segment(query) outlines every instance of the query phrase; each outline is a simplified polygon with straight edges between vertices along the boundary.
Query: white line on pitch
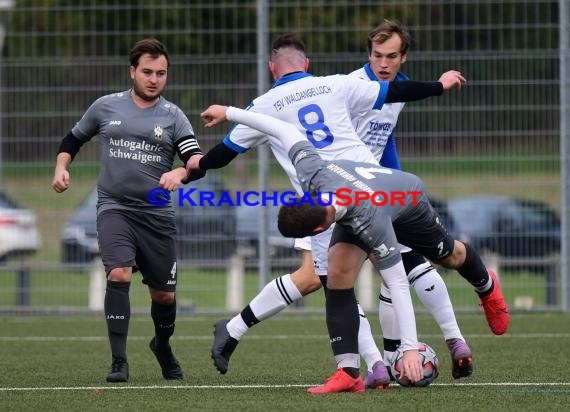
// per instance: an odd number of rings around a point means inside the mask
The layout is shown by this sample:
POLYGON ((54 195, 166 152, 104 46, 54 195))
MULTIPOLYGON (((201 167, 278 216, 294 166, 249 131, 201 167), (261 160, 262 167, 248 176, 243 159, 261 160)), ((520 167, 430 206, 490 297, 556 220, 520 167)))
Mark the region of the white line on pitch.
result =
MULTIPOLYGON (((158 389, 162 390, 167 389, 253 389, 306 388, 317 385, 305 384, 286 384, 282 385, 174 385, 162 386, 158 385, 140 386, 90 386, 68 387, 0 387, 0 392, 37 391, 69 391, 100 390, 139 390, 158 389)), ((482 387, 487 386, 504 387, 553 387, 570 386, 570 382, 530 382, 526 383, 518 382, 491 382, 489 383, 435 383, 430 386, 463 387, 482 387)))

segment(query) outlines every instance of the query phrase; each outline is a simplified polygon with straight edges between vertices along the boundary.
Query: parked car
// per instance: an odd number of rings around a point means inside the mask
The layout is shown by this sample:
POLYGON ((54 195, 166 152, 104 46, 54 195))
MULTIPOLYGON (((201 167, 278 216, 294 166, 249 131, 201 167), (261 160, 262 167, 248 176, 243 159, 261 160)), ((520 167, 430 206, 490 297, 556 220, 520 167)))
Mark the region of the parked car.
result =
POLYGON ((99 249, 97 241, 96 215, 97 191, 95 187, 88 195, 85 200, 80 203, 64 225, 61 234, 61 255, 62 263, 86 263, 92 261, 99 253, 99 249))
MULTIPOLYGON (((235 231, 236 227, 235 211, 232 206, 226 203, 220 206, 212 205, 200 201, 199 196, 200 192, 213 192, 215 199, 219 199, 220 195, 225 189, 221 180, 212 175, 208 175, 203 178, 180 187, 186 191, 191 188, 197 188, 190 196, 194 203, 203 206, 191 206, 186 200, 182 206, 178 206, 178 191, 173 192, 173 200, 178 234, 177 238, 178 260, 206 261, 210 262, 230 256, 236 249, 235 231)), ((96 215, 97 189, 94 188, 66 222, 61 234, 62 262, 78 264, 89 262, 99 254, 96 227, 96 215)))
POLYGON ((277 227, 277 220, 278 212, 280 207, 271 205, 263 206, 253 206, 241 205, 236 207, 237 231, 236 229, 238 247, 241 254, 246 257, 246 265, 253 266, 258 262, 259 256, 259 252, 260 208, 266 208, 268 215, 268 243, 269 255, 272 267, 289 267, 293 264, 299 264, 298 254, 294 248, 294 239, 282 237, 277 227))
POLYGON ((457 237, 458 235, 457 230, 457 226, 453 217, 449 214, 448 206, 446 201, 438 198, 430 197, 429 198, 430 203, 433 207, 438 213, 441 219, 443 224, 448 231, 452 236, 457 237))
POLYGON ((541 258, 560 252, 561 234, 561 228, 559 216, 549 205, 541 201, 520 199, 503 196, 469 196, 450 199, 447 203, 448 210, 456 225, 460 240, 466 241, 483 253, 490 252, 506 258, 541 258))
POLYGON ((3 262, 10 258, 28 256, 38 251, 41 245, 41 238, 37 223, 37 218, 34 212, 23 207, 7 195, 4 191, 0 191, 0 262, 3 262))

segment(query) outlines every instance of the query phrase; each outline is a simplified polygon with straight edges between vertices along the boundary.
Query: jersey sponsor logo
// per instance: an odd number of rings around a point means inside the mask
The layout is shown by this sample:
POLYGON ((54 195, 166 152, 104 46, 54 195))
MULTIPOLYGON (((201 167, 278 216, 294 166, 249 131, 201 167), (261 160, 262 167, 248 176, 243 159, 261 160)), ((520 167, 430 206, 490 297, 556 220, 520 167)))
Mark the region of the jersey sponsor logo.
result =
POLYGON ((387 122, 369 121, 369 130, 372 131, 383 131, 387 132, 392 130, 392 123, 387 122))
POLYGON ((139 152, 126 152, 120 149, 114 149, 110 148, 108 154, 109 157, 112 158, 127 159, 137 161, 143 164, 149 163, 150 162, 159 163, 162 161, 162 157, 159 155, 152 155, 146 154, 139 152))
POLYGON ((111 158, 116 158, 133 160, 138 161, 143 164, 150 162, 160 163, 163 157, 159 154, 152 154, 153 151, 159 153, 163 151, 159 144, 151 144, 144 141, 133 141, 122 138, 115 138, 117 139, 109 138, 109 146, 108 156, 111 158), (127 149, 128 151, 123 150, 123 148, 127 149))
POLYGON ((119 147, 126 148, 131 151, 141 150, 148 152, 162 152, 162 148, 157 144, 150 144, 146 142, 142 141, 132 141, 121 138, 116 139, 110 138, 109 141, 110 146, 115 146, 119 147))
POLYGON ((122 124, 123 123, 119 120, 113 120, 109 122, 109 125, 112 126, 118 126, 122 124))

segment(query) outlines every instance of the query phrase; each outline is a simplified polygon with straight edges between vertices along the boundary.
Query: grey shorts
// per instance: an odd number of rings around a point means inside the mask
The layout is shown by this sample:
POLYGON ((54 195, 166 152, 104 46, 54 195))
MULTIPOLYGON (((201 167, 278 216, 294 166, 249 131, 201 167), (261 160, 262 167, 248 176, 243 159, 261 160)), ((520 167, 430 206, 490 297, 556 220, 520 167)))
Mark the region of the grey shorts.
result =
POLYGON ((444 227, 442 219, 429 203, 420 203, 413 209, 413 213, 398 218, 392 223, 398 240, 402 244, 407 246, 417 253, 432 261, 436 262, 446 257, 452 253, 454 248, 454 239, 448 232, 447 228, 444 227))
POLYGON ((133 271, 140 270, 143 283, 155 289, 170 292, 175 291, 177 282, 176 259, 176 228, 174 218, 124 210, 113 209, 101 212, 97 217, 97 226, 99 247, 106 274, 113 269, 121 267, 133 267, 133 271))
MULTIPOLYGON (((398 218, 392 223, 398 242, 410 248, 415 252, 423 256, 432 261, 436 262, 446 257, 453 252, 454 244, 454 239, 443 225, 441 219, 435 210, 427 203, 422 202, 412 209, 411 212, 398 218)), ((351 233, 349 229, 337 224, 334 229, 332 237, 330 242, 330 246, 341 242, 354 244, 364 250, 367 254, 371 253, 373 246, 368 244, 358 236, 351 233)))

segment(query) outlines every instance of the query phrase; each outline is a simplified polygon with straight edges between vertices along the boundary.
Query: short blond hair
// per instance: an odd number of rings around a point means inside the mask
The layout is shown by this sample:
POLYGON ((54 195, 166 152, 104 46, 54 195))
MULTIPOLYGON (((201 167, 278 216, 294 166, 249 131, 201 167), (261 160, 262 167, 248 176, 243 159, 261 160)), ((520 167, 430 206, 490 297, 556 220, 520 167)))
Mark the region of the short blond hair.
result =
POLYGON ((407 29, 398 22, 394 20, 389 20, 385 19, 382 24, 379 25, 369 32, 367 40, 367 46, 368 52, 370 55, 373 43, 382 44, 395 34, 399 36, 401 40, 401 46, 400 51, 402 54, 406 54, 410 45, 412 40, 411 35, 407 29))

